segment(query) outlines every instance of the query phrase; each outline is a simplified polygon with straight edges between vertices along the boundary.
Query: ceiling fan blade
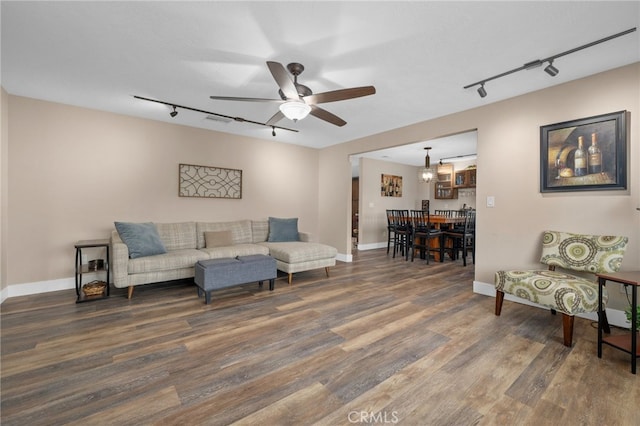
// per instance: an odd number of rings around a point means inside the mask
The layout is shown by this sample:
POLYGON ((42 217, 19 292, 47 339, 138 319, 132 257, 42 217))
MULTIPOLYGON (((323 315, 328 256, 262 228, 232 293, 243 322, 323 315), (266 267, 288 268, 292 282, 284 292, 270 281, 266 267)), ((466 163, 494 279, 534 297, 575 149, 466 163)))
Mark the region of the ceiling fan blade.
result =
POLYGON ((289 76, 288 72, 283 65, 277 62, 267 61, 269 69, 281 90, 287 99, 294 99, 299 100, 300 98, 296 88, 293 82, 289 76))
POLYGON ((318 118, 340 127, 341 127, 347 124, 344 120, 337 116, 321 108, 311 104, 311 110, 310 114, 318 118))
POLYGON ((261 102, 276 102, 280 103, 285 102, 280 99, 255 98, 236 97, 218 96, 210 96, 211 99, 216 100, 238 101, 261 102))
POLYGON ((305 102, 308 104, 315 104, 331 102, 356 98, 371 95, 376 93, 375 86, 362 86, 364 87, 349 88, 309 95, 304 97, 305 102))
POLYGON ((278 112, 271 117, 265 124, 270 125, 274 125, 285 117, 283 113, 279 110, 278 111, 278 112))

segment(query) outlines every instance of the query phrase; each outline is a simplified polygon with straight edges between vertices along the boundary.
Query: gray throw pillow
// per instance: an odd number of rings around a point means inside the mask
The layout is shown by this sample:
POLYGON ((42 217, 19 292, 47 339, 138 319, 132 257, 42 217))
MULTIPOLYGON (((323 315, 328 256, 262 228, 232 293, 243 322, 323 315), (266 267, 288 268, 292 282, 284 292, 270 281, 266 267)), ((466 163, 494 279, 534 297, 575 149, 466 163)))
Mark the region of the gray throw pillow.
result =
POLYGON ((286 218, 288 219, 269 217, 269 233, 267 241, 270 242, 282 242, 299 241, 298 222, 298 218, 286 218))
POLYGON ((148 256, 166 253, 166 249, 159 235, 155 224, 151 223, 138 223, 114 222, 116 228, 123 242, 127 245, 129 253, 129 258, 133 259, 148 256))

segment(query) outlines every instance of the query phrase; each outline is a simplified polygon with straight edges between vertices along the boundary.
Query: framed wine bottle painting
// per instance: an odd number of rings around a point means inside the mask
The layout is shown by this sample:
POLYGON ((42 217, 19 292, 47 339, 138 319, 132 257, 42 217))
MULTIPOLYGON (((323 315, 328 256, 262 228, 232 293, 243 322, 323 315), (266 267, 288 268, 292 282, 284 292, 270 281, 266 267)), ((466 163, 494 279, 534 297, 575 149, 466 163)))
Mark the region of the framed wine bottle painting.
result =
POLYGON ((608 190, 623 190, 627 188, 627 118, 627 110, 548 125, 540 126, 541 157, 540 192, 554 192, 608 190))
POLYGON ((402 197, 402 176, 389 175, 385 174, 381 174, 381 196, 386 197, 402 197))

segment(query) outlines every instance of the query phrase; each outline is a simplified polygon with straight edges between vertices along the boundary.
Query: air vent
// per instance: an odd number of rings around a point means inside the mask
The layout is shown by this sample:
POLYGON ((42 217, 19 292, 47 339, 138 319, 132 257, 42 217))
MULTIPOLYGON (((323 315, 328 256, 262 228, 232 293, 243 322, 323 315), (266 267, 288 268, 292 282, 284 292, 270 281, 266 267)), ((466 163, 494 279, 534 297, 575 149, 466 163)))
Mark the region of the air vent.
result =
POLYGON ((228 118, 216 116, 208 115, 205 118, 209 120, 218 122, 225 123, 225 124, 230 122, 234 120, 228 118))

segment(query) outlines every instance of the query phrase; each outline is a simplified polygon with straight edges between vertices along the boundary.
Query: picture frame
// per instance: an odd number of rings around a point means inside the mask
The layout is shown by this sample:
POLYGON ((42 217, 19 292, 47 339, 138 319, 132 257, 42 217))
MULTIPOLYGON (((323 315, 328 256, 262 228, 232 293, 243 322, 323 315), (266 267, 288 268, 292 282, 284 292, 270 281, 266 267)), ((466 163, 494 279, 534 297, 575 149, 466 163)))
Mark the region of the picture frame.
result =
POLYGON ((402 197, 402 176, 398 176, 385 174, 381 174, 381 196, 386 197, 402 197))
POLYGON ((540 127, 540 189, 541 193, 580 191, 627 190, 627 111, 625 110, 580 119, 547 125, 540 127), (578 149, 582 142, 582 150, 578 149))
POLYGON ((242 170, 216 167, 185 164, 179 164, 179 197, 213 198, 242 199, 242 170))

